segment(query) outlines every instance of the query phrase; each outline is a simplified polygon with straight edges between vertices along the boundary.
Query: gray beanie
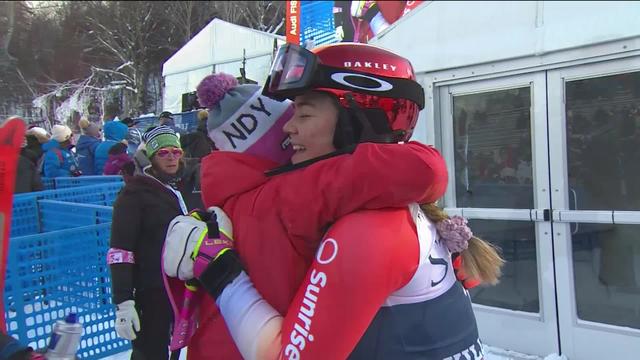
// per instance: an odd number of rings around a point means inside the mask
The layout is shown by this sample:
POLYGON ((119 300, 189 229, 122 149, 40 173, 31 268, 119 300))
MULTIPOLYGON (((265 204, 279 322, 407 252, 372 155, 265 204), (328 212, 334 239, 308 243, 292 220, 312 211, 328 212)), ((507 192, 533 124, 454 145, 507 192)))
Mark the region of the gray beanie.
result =
POLYGON ((270 159, 279 164, 288 163, 292 154, 292 149, 288 140, 288 135, 284 133, 283 126, 293 115, 292 101, 287 100, 280 102, 269 98, 262 95, 262 87, 254 84, 239 85, 230 75, 220 73, 205 77, 198 86, 198 97, 202 104, 208 107, 209 111, 207 123, 207 131, 209 136, 219 150, 246 153, 270 159))
POLYGON ((262 86, 251 84, 247 84, 245 85, 239 85, 227 91, 219 102, 209 109, 207 125, 207 129, 215 129, 224 123, 228 118, 234 114, 244 105, 250 100, 255 93, 262 90, 262 86))

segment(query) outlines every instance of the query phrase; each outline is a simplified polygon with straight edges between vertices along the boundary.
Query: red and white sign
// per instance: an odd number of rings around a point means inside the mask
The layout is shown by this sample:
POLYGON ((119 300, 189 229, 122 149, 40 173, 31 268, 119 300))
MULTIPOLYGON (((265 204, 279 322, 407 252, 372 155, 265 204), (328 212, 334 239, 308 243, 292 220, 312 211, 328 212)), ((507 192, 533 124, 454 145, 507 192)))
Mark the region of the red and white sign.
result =
POLYGON ((286 42, 289 43, 300 44, 300 1, 286 1, 286 42))

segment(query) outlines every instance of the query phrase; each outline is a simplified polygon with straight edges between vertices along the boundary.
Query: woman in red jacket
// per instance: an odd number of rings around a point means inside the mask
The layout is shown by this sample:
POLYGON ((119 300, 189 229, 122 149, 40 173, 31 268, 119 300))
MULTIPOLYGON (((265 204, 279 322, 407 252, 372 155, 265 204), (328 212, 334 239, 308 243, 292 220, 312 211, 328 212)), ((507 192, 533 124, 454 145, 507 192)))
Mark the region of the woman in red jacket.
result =
MULTIPOLYGON (((482 350, 470 299, 454 275, 451 252, 475 253, 480 273, 489 274, 488 280, 495 281, 502 261, 494 251, 474 237, 462 219, 443 219, 443 214, 430 204, 424 206, 427 216, 416 203, 406 208, 359 211, 343 217, 331 226, 317 249, 314 260, 284 317, 254 288, 245 268, 228 241, 198 247, 194 274, 218 304, 237 345, 245 358, 277 359, 324 358, 434 359, 455 358, 482 359, 482 350), (473 246, 465 251, 470 239, 473 246), (489 250, 481 255, 477 250, 489 250)), ((342 44, 317 49, 314 54, 293 44, 281 48, 266 89, 272 96, 294 97, 296 112, 283 128, 289 135, 295 151, 289 171, 318 162, 341 147, 362 141, 393 142, 406 140, 412 129, 423 99, 409 62, 395 54, 367 45, 342 44), (381 71, 362 72, 345 66, 348 58, 353 63, 366 60, 381 71), (392 77, 386 69, 398 72, 392 77), (341 116, 344 109, 350 116, 341 116)), ((338 179, 342 173, 333 173, 338 179)))
MULTIPOLYGON (((292 153, 287 134, 281 128, 293 115, 290 101, 279 102, 261 95, 261 88, 255 85, 237 85, 231 77, 218 74, 204 79, 198 89, 199 97, 209 109, 208 133, 219 150, 202 159, 202 195, 206 206, 221 206, 233 219, 236 226, 236 248, 253 275, 256 286, 279 311, 285 313, 305 275, 324 232, 331 222, 358 209, 404 206, 414 201, 434 201, 442 195, 446 186, 446 168, 442 157, 434 148, 417 143, 399 144, 364 144, 341 147, 341 151, 330 158, 298 171, 279 174, 265 172, 288 162, 292 153), (337 179, 335 173, 343 174, 337 179)), ((189 345, 189 358, 194 359, 230 359, 241 358, 213 301, 207 297, 200 308, 199 326, 189 345), (209 351, 214 345, 216 352, 209 351)))
MULTIPOLYGON (((314 102, 322 101, 322 99, 308 98, 300 97, 300 101, 296 98, 297 107, 296 108, 296 116, 285 126, 285 130, 289 133, 296 152, 293 159, 296 165, 287 167, 286 171, 298 168, 302 168, 295 171, 287 172, 276 177, 274 179, 281 176, 291 176, 299 173, 303 171, 309 171, 309 174, 318 175, 322 175, 328 179, 333 179, 334 182, 348 176, 348 173, 343 171, 329 171, 322 171, 310 172, 314 168, 318 169, 321 165, 326 163, 331 160, 335 160, 339 158, 334 156, 341 154, 348 153, 347 149, 360 141, 368 141, 389 142, 391 143, 408 138, 417 118, 417 110, 418 106, 423 100, 421 89, 416 83, 413 87, 411 82, 397 81, 390 77, 379 77, 388 84, 381 87, 387 87, 386 91, 383 95, 391 96, 389 98, 379 97, 376 98, 382 102, 373 102, 365 96, 359 96, 363 91, 343 91, 343 95, 342 100, 349 101, 349 107, 337 106, 333 107, 334 114, 329 116, 329 118, 333 117, 333 122, 330 121, 318 122, 318 117, 322 111, 320 110, 333 109, 325 102, 333 100, 330 98, 324 98, 325 104, 313 105, 314 102), (384 79, 389 79, 399 85, 403 85, 408 88, 401 90, 389 91, 389 86, 393 87, 393 85, 384 79), (302 131, 308 136, 301 135, 300 130, 306 128, 303 126, 293 126, 294 123, 307 124, 306 130, 302 131), (384 109, 380 109, 380 105, 386 106, 389 112, 385 114, 384 109), (316 135, 320 134, 324 136, 309 136, 310 133, 316 135), (356 95, 358 99, 354 100, 352 95, 356 95), (368 106, 368 108, 363 108, 362 105, 368 106), (312 130, 317 130, 321 128, 320 132, 312 130), (330 152, 329 156, 324 153, 330 152), (321 159, 325 159, 322 161, 317 161, 321 159), (404 98, 409 97, 409 99, 404 98)), ((391 54, 372 47, 366 47, 356 49, 353 63, 355 67, 359 67, 359 64, 370 64, 367 66, 378 68, 382 71, 392 72, 397 70, 399 74, 409 74, 403 75, 412 79, 413 75, 412 70, 407 61, 392 54, 395 58, 391 58, 390 63, 375 63, 375 65, 365 62, 366 56, 370 57, 374 55, 382 56, 391 54), (363 58, 363 62, 355 61, 359 58, 363 58), (398 61, 399 58, 403 61, 398 61)), ((269 290, 273 288, 280 289, 284 289, 284 297, 281 293, 280 299, 285 302, 285 306, 290 304, 290 298, 287 297, 290 293, 295 291, 296 287, 290 288, 296 281, 281 281, 286 285, 290 286, 277 286, 278 282, 283 278, 292 278, 290 274, 281 272, 278 278, 271 276, 267 282, 263 285, 263 289, 269 290)), ((267 250, 274 249, 275 252, 283 251, 286 255, 287 244, 274 242, 278 240, 268 236, 262 236, 260 242, 253 244, 265 244, 259 249, 267 250)), ((258 288, 262 272, 255 269, 261 269, 260 265, 256 267, 256 263, 260 263, 260 261, 253 262, 247 260, 246 251, 243 257, 243 252, 239 249, 240 255, 244 261, 252 278, 257 277, 258 281, 254 280, 258 288)), ((362 80, 362 73, 351 71, 348 73, 342 66, 343 72, 333 72, 339 75, 334 77, 340 80, 333 84, 323 83, 325 89, 342 85, 347 81, 347 76, 356 77, 360 76, 362 80)), ((308 240, 298 249, 307 250, 306 257, 303 261, 311 261, 313 258, 313 253, 316 249, 319 241, 314 239, 315 241, 308 240), (312 251, 309 257, 308 250, 312 251)), ((399 276, 391 277, 394 281, 390 288, 397 286, 396 290, 402 287, 397 285, 403 284, 403 281, 409 281, 408 275, 414 273, 411 271, 406 271, 403 277, 399 276)), ((268 255, 269 252, 266 253, 255 250, 256 253, 262 253, 262 265, 266 264, 279 269, 284 269, 279 265, 279 261, 265 261, 271 259, 268 255)), ((208 352, 210 358, 217 358, 218 351, 211 351, 211 346, 207 351, 196 346, 198 358, 204 358, 208 352)), ((304 197, 304 188, 296 187, 294 183, 289 183, 289 191, 293 193, 292 197, 295 196, 300 197, 304 197)), ((381 147, 377 153, 370 157, 365 159, 372 159, 375 161, 379 157, 384 157, 386 150, 393 149, 393 145, 385 145, 388 147, 381 147)), ((409 242, 415 245, 425 243, 425 247, 429 244, 433 243, 433 238, 431 242, 426 240, 419 242, 409 236, 409 242)), ((259 289, 267 301, 274 303, 267 298, 269 296, 274 299, 278 299, 277 293, 271 293, 264 295, 264 290, 259 289)), ((446 290, 453 288, 458 289, 457 287, 452 287, 450 282, 452 271, 450 271, 447 280, 443 286, 449 286, 443 288, 446 290)), ((465 305, 470 309, 470 305, 468 301, 465 297, 459 310, 464 310, 465 305)), ((244 226, 238 226, 236 219, 235 214, 231 214, 237 229, 243 232, 244 226)), ((347 348, 355 346, 355 342, 347 340, 341 344, 346 344, 347 348)), ((391 294, 386 287, 379 287, 384 290, 378 293, 386 295, 391 294)), ((470 326, 471 332, 475 329, 475 323, 471 324, 467 321, 462 324, 470 326)), ((407 264, 415 270, 415 264, 410 261, 403 261, 402 264, 407 264)), ((360 148, 365 148, 367 146, 360 144, 352 155, 356 155, 360 148)), ((279 313, 283 314, 287 314, 287 309, 281 310, 275 305, 279 313)), ((298 272, 301 266, 293 267, 289 263, 289 267, 298 272)), ((416 246, 412 247, 408 254, 412 254, 415 252, 416 246)), ((353 55, 353 52, 345 51, 340 50, 347 55, 353 55)), ((312 277, 307 280, 318 281, 321 279, 312 277)), ((193 355, 193 349, 192 345, 190 345, 189 353, 193 355)), ((289 241, 288 247, 291 248, 295 242, 289 241)), ((340 346, 335 348, 344 352, 344 347, 340 346)), ((303 296, 301 301, 310 301, 308 297, 306 298, 303 296)), ((368 324, 366 319, 369 314, 362 318, 366 320, 362 324, 368 324)), ((250 238, 245 236, 244 241, 246 244, 250 238)), ((375 228, 374 224, 369 224, 368 228, 375 228)), ((448 269, 446 261, 442 266, 446 269, 448 269)), ((376 246, 377 249, 383 249, 385 246, 376 246)), ((370 309, 379 309, 379 304, 370 309)), ((411 226, 407 225, 404 229, 411 229, 411 226)), ((237 327, 234 329, 232 325, 232 331, 238 331, 237 327)), ((360 162, 360 165, 366 165, 366 162, 360 162)), ((245 353, 245 356, 251 356, 251 353, 245 353)), ((371 234, 371 241, 376 237, 371 234)), ((324 56, 331 56, 331 50, 330 52, 324 56)), ((343 277, 350 277, 352 276, 343 274, 343 277)), ((358 334, 357 330, 350 335, 358 334)), ((351 170, 358 169, 354 165, 351 170)), ((269 268, 269 266, 263 266, 262 269, 269 268)), ((246 346, 242 345, 244 351, 246 351, 246 346)), ((323 353, 316 353, 316 355, 323 355, 323 353)), ((204 194, 206 203, 207 194, 204 194)), ((399 173, 398 176, 406 176, 406 174, 401 175, 399 173)), ((385 243, 382 239, 380 245, 385 243)), ((426 201, 429 202, 436 200, 434 199, 426 201)), ((313 210, 310 217, 313 218, 313 210)), ((469 316, 469 310, 465 313, 469 316)), ((254 340, 261 337, 253 337, 254 340)), ((377 244, 376 240, 371 243, 377 244)), ((255 328, 261 329, 261 327, 257 326, 255 328)), ((358 335, 355 340, 360 339, 358 335)), ((305 217, 298 214, 298 217, 305 217)), ((345 60, 343 64, 348 64, 345 60)), ((288 69, 293 71, 298 69, 288 69)), ((314 179, 310 177, 306 180, 314 179)), ((201 329, 197 331, 201 334, 201 329)), ((237 232, 236 236, 241 235, 237 232)), ((278 69, 276 63, 276 72, 278 69)), ((277 273, 271 273, 277 276, 277 273)), ((475 346, 472 344, 466 346, 475 346)), ((324 349, 325 352, 330 349, 324 349)), ((421 178, 418 174, 417 178, 421 178)), ((416 214, 420 212, 414 211, 416 214)), ((413 256, 409 255, 409 259, 413 256)), ((355 329, 359 329, 356 325, 355 329)), ((291 62, 296 64, 296 61, 291 62)), ((341 90, 340 91, 344 90, 344 86, 341 90)), ((441 190, 445 189, 442 186, 441 190)), ((290 223, 285 224, 290 226, 290 223)), ((320 240, 320 237, 315 238, 320 240)), ((353 277, 358 279, 358 276, 353 277)), ((352 165, 358 164, 357 162, 352 165)), ((357 298, 356 295, 353 299, 357 298)), ((311 59, 312 61, 317 59, 311 59)), ((408 218, 405 216, 405 220, 408 218)), ((366 262, 362 262, 364 265, 366 262)), ((322 95, 317 95, 321 97, 322 95)), ((313 203, 308 204, 313 205, 313 203)), ((445 182, 446 185, 446 177, 445 182)))

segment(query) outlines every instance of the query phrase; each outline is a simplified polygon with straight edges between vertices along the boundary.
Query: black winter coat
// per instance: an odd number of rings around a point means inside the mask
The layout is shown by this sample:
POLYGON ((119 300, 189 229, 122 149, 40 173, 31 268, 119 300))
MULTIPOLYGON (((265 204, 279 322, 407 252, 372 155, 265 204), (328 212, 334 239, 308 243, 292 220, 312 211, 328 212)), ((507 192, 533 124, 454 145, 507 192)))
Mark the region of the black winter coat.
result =
POLYGON ((16 175, 15 189, 14 193, 23 193, 43 190, 43 184, 41 180, 41 177, 35 163, 32 161, 33 157, 31 152, 26 149, 23 149, 19 157, 16 175))
POLYGON ((185 152, 185 157, 192 158, 201 159, 205 156, 209 155, 215 148, 213 143, 206 133, 206 130, 198 129, 197 131, 184 135, 180 138, 181 146, 185 152))
MULTIPOLYGON (((174 193, 158 180, 148 175, 130 177, 114 203, 110 247, 134 252, 135 264, 114 264, 110 266, 112 275, 113 302, 117 304, 130 299, 134 299, 134 291, 163 288, 163 283, 161 273, 161 257, 166 233, 169 223, 177 216, 183 214, 178 198, 174 193)), ((200 196, 199 187, 199 167, 194 171, 184 171, 183 180, 176 185, 187 205, 188 211, 200 206, 193 199, 199 200, 200 196)))

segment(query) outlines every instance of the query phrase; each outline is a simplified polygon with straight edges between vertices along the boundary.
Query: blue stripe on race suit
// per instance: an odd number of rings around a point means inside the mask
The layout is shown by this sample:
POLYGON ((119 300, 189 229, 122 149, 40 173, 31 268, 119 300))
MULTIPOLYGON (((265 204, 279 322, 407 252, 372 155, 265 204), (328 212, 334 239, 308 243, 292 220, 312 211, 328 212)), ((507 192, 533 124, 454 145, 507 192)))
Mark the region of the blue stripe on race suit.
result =
POLYGON ((417 303, 382 307, 378 312, 367 330, 349 357, 352 360, 367 360, 382 359, 405 360, 440 360, 447 359, 474 360, 482 358, 481 347, 478 334, 477 326, 470 299, 458 281, 450 289, 437 298, 417 303))

